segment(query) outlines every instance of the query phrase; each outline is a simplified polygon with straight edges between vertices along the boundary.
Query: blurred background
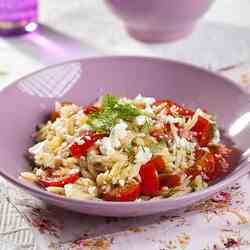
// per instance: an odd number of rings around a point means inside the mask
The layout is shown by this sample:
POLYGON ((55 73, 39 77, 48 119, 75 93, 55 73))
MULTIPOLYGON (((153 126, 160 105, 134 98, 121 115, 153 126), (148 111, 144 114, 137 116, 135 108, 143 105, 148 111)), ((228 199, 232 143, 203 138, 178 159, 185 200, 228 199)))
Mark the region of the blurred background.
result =
POLYGON ((215 3, 203 19, 198 24, 194 33, 185 39, 173 43, 163 44, 147 44, 137 41, 130 37, 123 28, 123 24, 119 18, 112 14, 103 1, 95 0, 83 0, 85 1, 74 0, 70 1, 66 0, 44 0, 39 2, 39 29, 35 32, 31 34, 7 38, 0 38, 0 70, 2 77, 1 87, 5 86, 16 78, 48 65, 71 59, 95 55, 110 54, 125 54, 155 56, 167 58, 172 58, 215 69, 227 64, 235 64, 249 60, 250 54, 248 47, 250 46, 250 19, 249 15, 250 5, 250 0, 244 0, 239 1, 231 0, 223 0, 215 1, 215 3))

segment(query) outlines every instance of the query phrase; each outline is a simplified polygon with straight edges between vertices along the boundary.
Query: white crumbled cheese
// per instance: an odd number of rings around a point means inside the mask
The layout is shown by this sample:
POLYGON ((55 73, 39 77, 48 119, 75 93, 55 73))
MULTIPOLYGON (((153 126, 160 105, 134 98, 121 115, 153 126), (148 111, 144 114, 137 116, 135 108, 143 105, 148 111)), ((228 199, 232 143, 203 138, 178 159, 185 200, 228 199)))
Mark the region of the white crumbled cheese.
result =
POLYGON ((76 174, 80 172, 80 168, 78 167, 76 168, 74 168, 69 171, 69 174, 76 174))
POLYGON ((174 145, 177 145, 175 146, 181 148, 186 151, 191 152, 195 149, 195 143, 190 142, 186 139, 182 137, 181 139, 181 137, 177 137, 174 141, 174 145))
POLYGON ((125 184, 125 180, 122 179, 118 181, 120 186, 124 186, 125 184))
POLYGON ((160 112, 159 116, 161 120, 165 123, 173 124, 177 123, 181 125, 184 125, 185 123, 186 122, 184 117, 175 117, 170 115, 166 115, 165 112, 165 110, 161 111, 163 112, 160 112))
POLYGON ((135 163, 139 165, 142 165, 146 163, 152 158, 152 154, 149 148, 147 147, 142 147, 140 146, 137 153, 135 157, 135 163))
POLYGON ((146 105, 148 104, 149 105, 153 105, 151 104, 155 103, 155 98, 149 97, 144 97, 140 94, 134 99, 134 103, 142 103, 146 105))
POLYGON ((113 147, 111 139, 109 137, 105 137, 98 142, 100 150, 103 155, 110 155, 114 153, 115 151, 114 147, 113 147))
POLYGON ((36 175, 40 177, 42 177, 44 175, 44 171, 40 168, 36 170, 36 175))
POLYGON ((58 119, 52 124, 51 128, 52 126, 52 130, 53 128, 58 136, 59 135, 64 136, 68 134, 67 129, 67 128, 65 120, 61 118, 62 119, 58 119))
POLYGON ((90 186, 88 189, 88 193, 92 195, 92 196, 96 196, 97 194, 97 188, 94 186, 90 186))
POLYGON ((135 120, 135 124, 139 126, 143 126, 146 122, 147 121, 147 117, 143 115, 140 115, 136 117, 135 120))
POLYGON ((66 118, 70 117, 71 116, 75 113, 78 113, 81 109, 80 107, 74 104, 70 105, 67 105, 61 106, 60 110, 59 113, 60 111, 60 116, 66 118))
POLYGON ((115 125, 114 128, 111 129, 110 137, 116 138, 118 139, 122 139, 126 137, 127 135, 127 129, 128 125, 125 122, 121 121, 121 122, 115 125))
POLYGON ((77 129, 76 134, 79 135, 83 132, 87 130, 92 130, 92 127, 91 126, 87 124, 84 124, 82 125, 77 129))
POLYGON ((115 125, 111 130, 110 136, 104 138, 97 142, 99 143, 101 153, 105 155, 110 155, 114 153, 116 148, 117 150, 121 145, 121 144, 120 140, 124 139, 128 134, 127 128, 128 126, 125 122, 121 121, 121 122, 115 125))
POLYGON ((149 104, 146 104, 146 106, 144 110, 145 113, 149 115, 153 115, 154 113, 153 109, 152 108, 149 104))
POLYGON ((29 148, 28 151, 30 154, 35 155, 42 152, 43 150, 43 148, 46 142, 47 142, 46 140, 41 142, 40 142, 29 148))
POLYGON ((79 145, 83 145, 85 142, 83 138, 82 137, 78 137, 74 139, 74 143, 78 144, 79 145))

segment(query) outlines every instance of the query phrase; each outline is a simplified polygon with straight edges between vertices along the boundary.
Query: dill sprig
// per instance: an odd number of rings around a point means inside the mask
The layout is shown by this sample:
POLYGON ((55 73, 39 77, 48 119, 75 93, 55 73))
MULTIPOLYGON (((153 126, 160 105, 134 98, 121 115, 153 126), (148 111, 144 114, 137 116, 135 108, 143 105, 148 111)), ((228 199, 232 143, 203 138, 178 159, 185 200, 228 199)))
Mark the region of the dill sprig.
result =
POLYGON ((108 94, 109 95, 105 95, 102 99, 102 105, 101 110, 97 112, 90 115, 89 114, 89 119, 88 123, 92 126, 92 128, 98 132, 108 132, 118 121, 120 119, 127 121, 129 121, 135 117, 141 114, 141 111, 130 104, 126 103, 122 103, 120 102, 118 97, 108 94))

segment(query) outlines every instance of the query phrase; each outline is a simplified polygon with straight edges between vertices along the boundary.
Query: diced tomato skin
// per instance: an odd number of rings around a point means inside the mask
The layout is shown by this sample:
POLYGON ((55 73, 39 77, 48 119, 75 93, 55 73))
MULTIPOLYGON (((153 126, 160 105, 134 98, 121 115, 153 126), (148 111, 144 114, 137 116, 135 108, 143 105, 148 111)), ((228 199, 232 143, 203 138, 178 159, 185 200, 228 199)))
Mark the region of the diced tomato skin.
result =
POLYGON ((201 175, 204 180, 208 182, 209 182, 213 181, 229 172, 230 169, 229 164, 223 156, 218 154, 211 153, 205 152, 197 161, 195 165, 187 170, 186 173, 189 177, 190 175, 193 180, 197 175, 201 175))
POLYGON ((164 187, 165 186, 169 188, 173 188, 180 185, 181 183, 181 179, 179 175, 173 174, 161 174, 160 176, 159 174, 160 187, 164 187))
POLYGON ((170 100, 155 100, 157 101, 153 104, 157 106, 162 105, 166 110, 166 115, 171 115, 172 113, 170 109, 171 107, 175 106, 176 108, 177 115, 178 114, 184 116, 191 116, 195 113, 193 111, 182 106, 170 100))
POLYGON ((216 178, 223 176, 229 172, 231 168, 230 164, 229 164, 232 153, 232 150, 228 148, 224 145, 211 145, 210 147, 209 145, 209 149, 214 155, 216 168, 215 175, 216 178))
POLYGON ((188 109, 181 107, 179 107, 179 111, 177 111, 178 114, 184 116, 193 116, 194 112, 188 109))
POLYGON ((168 115, 172 113, 170 109, 172 106, 176 106, 176 111, 179 115, 186 116, 191 116, 195 113, 193 111, 186 108, 170 100, 155 100, 157 101, 153 104, 158 106, 160 105, 164 105, 165 103, 165 107, 162 108, 166 108, 166 114, 168 115))
POLYGON ((123 187, 116 187, 111 190, 111 191, 104 194, 103 199, 107 201, 114 201, 119 202, 133 201, 137 199, 140 196, 141 192, 140 183, 136 182, 132 183, 130 183, 123 187))
POLYGON ((173 105, 175 103, 173 101, 164 99, 156 99, 154 105, 158 105, 156 106, 163 104, 169 105, 173 105))
POLYGON ((225 158, 229 158, 231 156, 232 150, 230 149, 226 146, 222 144, 217 144, 215 145, 210 145, 209 148, 210 152, 214 153, 212 154, 216 154, 220 155, 225 158))
POLYGON ((195 136, 198 142, 201 147, 204 147, 208 145, 212 138, 213 130, 212 124, 206 119, 200 116, 199 116, 197 121, 196 123, 191 130, 191 131, 195 132, 194 136, 195 136))
POLYGON ((194 180, 196 176, 201 175, 202 171, 198 169, 194 166, 190 168, 185 171, 186 174, 191 177, 191 180, 194 180))
POLYGON ((158 195, 160 185, 159 180, 158 171, 157 173, 156 167, 152 161, 149 161, 149 162, 143 165, 140 169, 141 185, 141 192, 145 195, 150 196, 154 196, 158 195))
POLYGON ((225 176, 230 170, 230 165, 228 161, 227 162, 226 158, 221 155, 219 155, 215 154, 214 156, 215 158, 216 170, 214 174, 214 179, 216 179, 220 177, 225 176))
POLYGON ((98 107, 91 105, 93 106, 88 106, 83 109, 83 112, 87 115, 95 113, 99 111, 100 109, 98 107))
POLYGON ((206 158, 204 160, 202 168, 202 172, 204 173, 203 178, 208 181, 211 181, 215 179, 216 177, 216 170, 215 159, 213 154, 207 154, 206 158))
POLYGON ((194 152, 195 158, 196 160, 201 158, 205 153, 205 151, 203 150, 197 150, 194 152))
POLYGON ((63 187, 67 184, 70 184, 76 182, 80 177, 79 173, 75 173, 77 174, 72 174, 66 177, 61 180, 53 180, 53 177, 45 178, 44 178, 39 181, 40 185, 46 188, 47 187, 53 186, 58 187, 63 187))
POLYGON ((57 118, 61 117, 60 116, 59 112, 55 111, 52 111, 50 117, 51 121, 53 121, 54 122, 57 118))
POLYGON ((92 147, 97 140, 102 138, 106 135, 102 134, 89 134, 91 135, 86 135, 82 137, 82 140, 84 140, 84 143, 80 145, 76 143, 73 143, 70 147, 70 151, 72 156, 75 157, 85 156, 90 148, 92 147))
POLYGON ((151 163, 155 165, 156 169, 159 173, 167 171, 166 170, 166 165, 162 156, 160 155, 156 155, 152 158, 151 162, 153 162, 151 163))

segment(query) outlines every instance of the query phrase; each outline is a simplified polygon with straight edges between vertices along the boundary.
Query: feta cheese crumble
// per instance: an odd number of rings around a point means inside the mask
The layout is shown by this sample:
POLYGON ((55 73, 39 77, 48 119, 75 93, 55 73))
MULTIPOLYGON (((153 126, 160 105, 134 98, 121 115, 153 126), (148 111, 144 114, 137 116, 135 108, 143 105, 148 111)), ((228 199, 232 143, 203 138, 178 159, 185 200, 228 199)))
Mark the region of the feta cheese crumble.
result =
POLYGON ((43 141, 34 145, 35 146, 30 147, 28 151, 29 151, 30 154, 35 155, 41 153, 43 150, 43 148, 45 144, 47 141, 45 141, 47 140, 43 141))
POLYGON ((143 165, 147 163, 152 157, 152 153, 148 147, 144 147, 140 146, 137 153, 135 157, 135 163, 139 165, 143 165))
POLYGON ((143 115, 139 115, 141 116, 137 116, 135 119, 135 121, 136 125, 141 126, 142 126, 146 123, 147 119, 147 117, 143 115))
POLYGON ((151 105, 155 103, 155 98, 149 97, 144 97, 140 94, 134 99, 134 103, 142 103, 146 105, 151 105))
POLYGON ((114 153, 116 148, 117 150, 121 145, 121 140, 125 138, 128 134, 127 128, 128 126, 126 123, 121 121, 121 122, 117 124, 111 129, 110 136, 102 139, 98 142, 99 144, 101 153, 105 155, 110 155, 114 153))

